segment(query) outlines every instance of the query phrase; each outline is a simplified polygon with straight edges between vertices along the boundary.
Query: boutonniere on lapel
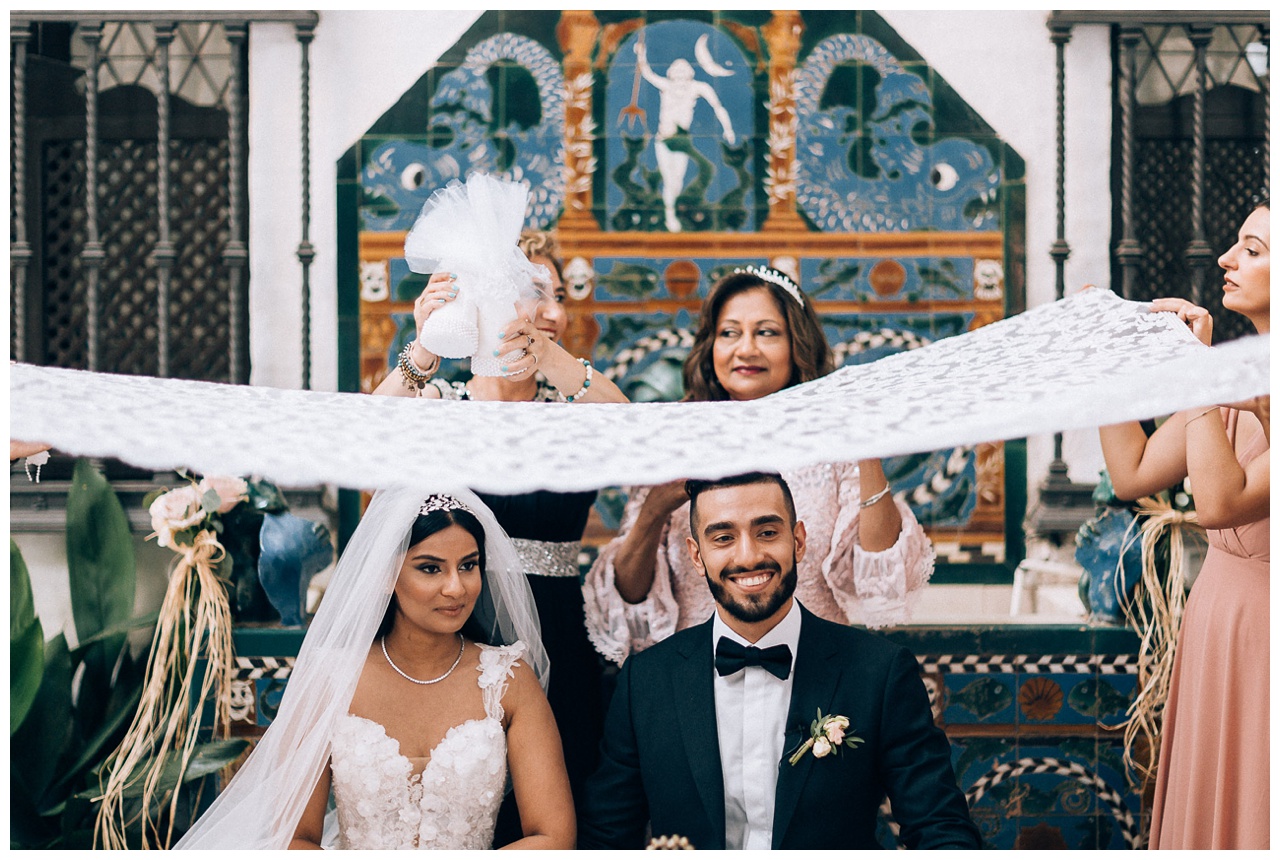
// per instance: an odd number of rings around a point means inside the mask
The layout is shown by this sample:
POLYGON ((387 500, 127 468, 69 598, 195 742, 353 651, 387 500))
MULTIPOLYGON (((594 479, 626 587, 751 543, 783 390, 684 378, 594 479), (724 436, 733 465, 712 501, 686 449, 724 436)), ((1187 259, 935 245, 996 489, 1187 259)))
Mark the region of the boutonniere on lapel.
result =
POLYGON ((810 749, 815 758, 822 758, 837 753, 840 746, 846 746, 852 749, 864 742, 862 738, 848 733, 849 721, 847 717, 836 715, 824 716, 819 708, 816 720, 811 723, 810 730, 811 736, 789 757, 789 763, 794 766, 810 749))

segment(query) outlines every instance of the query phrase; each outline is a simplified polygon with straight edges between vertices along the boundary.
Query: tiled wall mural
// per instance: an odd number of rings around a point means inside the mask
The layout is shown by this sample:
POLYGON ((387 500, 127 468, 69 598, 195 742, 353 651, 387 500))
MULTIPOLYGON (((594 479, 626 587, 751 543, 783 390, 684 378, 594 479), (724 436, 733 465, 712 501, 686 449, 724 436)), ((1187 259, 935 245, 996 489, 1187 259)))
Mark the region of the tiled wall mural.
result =
MULTIPOLYGON (((429 194, 449 181, 480 169, 528 182, 533 192, 528 223, 557 231, 564 255, 571 299, 567 347, 613 377, 633 400, 674 400, 683 395, 680 371, 702 296, 718 277, 735 266, 767 262, 794 275, 816 303, 839 364, 868 361, 988 324, 1022 308, 1023 167, 1021 160, 880 17, 870 12, 630 12, 602 11, 488 12, 364 136, 340 163, 342 220, 357 249, 345 252, 341 305, 343 388, 371 390, 412 331, 411 304, 426 278, 409 272, 402 258, 404 236, 429 194)), ((904 493, 933 538, 941 560, 971 571, 1006 572, 1020 559, 1025 480, 1020 443, 996 443, 892 459, 885 467, 896 490, 904 493)), ((589 540, 606 538, 625 501, 619 491, 603 492, 589 540)))

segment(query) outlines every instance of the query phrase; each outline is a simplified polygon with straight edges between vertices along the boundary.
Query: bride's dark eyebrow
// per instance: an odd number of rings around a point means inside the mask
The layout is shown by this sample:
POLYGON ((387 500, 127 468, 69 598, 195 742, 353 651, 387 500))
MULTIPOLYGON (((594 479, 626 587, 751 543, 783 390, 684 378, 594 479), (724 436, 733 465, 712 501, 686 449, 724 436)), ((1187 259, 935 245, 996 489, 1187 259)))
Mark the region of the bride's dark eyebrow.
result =
MULTIPOLYGON (((448 560, 432 555, 428 553, 421 553, 411 557, 411 560, 416 562, 421 561, 444 562, 448 560)), ((479 557, 479 552, 472 552, 462 558, 461 561, 477 560, 479 557)))

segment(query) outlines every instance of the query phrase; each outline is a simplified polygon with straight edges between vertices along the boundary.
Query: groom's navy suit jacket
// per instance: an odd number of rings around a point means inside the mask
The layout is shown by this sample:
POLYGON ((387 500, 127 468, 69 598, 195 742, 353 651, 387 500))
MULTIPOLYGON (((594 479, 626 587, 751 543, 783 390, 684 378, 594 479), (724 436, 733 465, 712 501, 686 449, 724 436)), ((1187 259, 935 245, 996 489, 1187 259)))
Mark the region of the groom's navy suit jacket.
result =
MULTIPOLYGON (((978 848, 981 841, 950 764, 950 744, 935 725, 916 661, 908 650, 864 630, 824 621, 801 607, 802 619, 782 761, 778 765, 772 848, 819 849, 879 848, 875 835, 878 806, 887 793, 904 843, 910 848, 978 848), (794 767, 787 759, 808 736, 819 709, 824 714, 849 717, 849 732, 865 742, 820 759, 807 752, 794 767)), ((579 848, 643 848, 647 821, 653 835, 685 835, 696 849, 725 849, 724 797, 713 688, 713 647, 710 620, 629 657, 620 673, 605 728, 601 764, 587 785, 579 817, 579 848)))

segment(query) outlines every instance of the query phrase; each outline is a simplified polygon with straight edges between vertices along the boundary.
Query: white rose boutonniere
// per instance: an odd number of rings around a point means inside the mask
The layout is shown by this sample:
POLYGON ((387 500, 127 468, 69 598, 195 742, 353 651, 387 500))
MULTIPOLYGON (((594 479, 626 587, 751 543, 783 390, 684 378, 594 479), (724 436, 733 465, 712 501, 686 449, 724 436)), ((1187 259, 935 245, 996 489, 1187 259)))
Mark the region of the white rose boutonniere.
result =
POLYGON ((805 754, 811 750, 814 758, 821 758, 838 753, 840 747, 845 746, 851 749, 864 742, 862 738, 848 732, 849 718, 838 715, 824 716, 819 708, 816 720, 811 723, 811 736, 789 757, 789 763, 795 766, 805 754))

